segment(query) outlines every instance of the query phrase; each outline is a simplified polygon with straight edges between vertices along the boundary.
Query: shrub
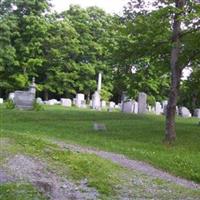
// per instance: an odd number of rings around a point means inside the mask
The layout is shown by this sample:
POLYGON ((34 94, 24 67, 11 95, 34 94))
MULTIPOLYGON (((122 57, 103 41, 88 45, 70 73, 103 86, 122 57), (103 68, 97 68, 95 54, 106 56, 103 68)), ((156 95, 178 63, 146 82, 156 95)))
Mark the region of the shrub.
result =
POLYGON ((15 108, 15 104, 14 104, 13 100, 10 99, 6 101, 8 102, 5 103, 7 109, 14 109, 15 108))
POLYGON ((40 104, 35 101, 34 100, 33 109, 35 111, 40 111, 44 110, 44 107, 40 104))

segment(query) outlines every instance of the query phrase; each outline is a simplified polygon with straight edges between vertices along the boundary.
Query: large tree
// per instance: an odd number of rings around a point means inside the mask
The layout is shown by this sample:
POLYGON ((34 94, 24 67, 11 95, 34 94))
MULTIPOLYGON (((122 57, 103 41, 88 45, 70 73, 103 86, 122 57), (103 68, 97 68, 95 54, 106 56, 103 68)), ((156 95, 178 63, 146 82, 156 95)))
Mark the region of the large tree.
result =
POLYGON ((160 62, 160 66, 164 67, 168 65, 166 69, 170 72, 171 80, 168 104, 167 109, 166 118, 165 141, 170 143, 176 139, 175 122, 175 117, 177 101, 179 94, 182 73, 183 69, 189 65, 193 67, 195 62, 200 59, 200 48, 199 50, 200 42, 200 6, 197 1, 173 0, 169 1, 161 0, 154 1, 150 9, 146 6, 147 1, 140 0, 136 1, 130 1, 125 11, 125 18, 134 25, 130 25, 132 33, 128 35, 133 35, 135 41, 139 40, 137 47, 133 41, 132 47, 135 47, 135 51, 139 51, 139 56, 137 52, 133 55, 137 55, 137 58, 149 58, 155 64, 160 62))

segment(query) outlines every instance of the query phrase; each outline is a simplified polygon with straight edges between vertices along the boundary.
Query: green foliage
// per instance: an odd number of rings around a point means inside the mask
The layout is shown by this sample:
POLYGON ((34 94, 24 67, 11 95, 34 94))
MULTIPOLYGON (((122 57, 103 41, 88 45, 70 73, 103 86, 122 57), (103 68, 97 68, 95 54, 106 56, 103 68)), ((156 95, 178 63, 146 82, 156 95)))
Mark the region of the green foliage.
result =
POLYGON ((43 111, 44 109, 43 105, 40 104, 35 101, 34 100, 33 106, 33 110, 36 111, 43 111))
POLYGON ((147 96, 147 102, 150 106, 154 106, 156 101, 155 97, 153 96, 147 96))
POLYGON ((15 105, 13 101, 14 100, 8 99, 5 104, 7 109, 14 109, 15 107, 15 105))

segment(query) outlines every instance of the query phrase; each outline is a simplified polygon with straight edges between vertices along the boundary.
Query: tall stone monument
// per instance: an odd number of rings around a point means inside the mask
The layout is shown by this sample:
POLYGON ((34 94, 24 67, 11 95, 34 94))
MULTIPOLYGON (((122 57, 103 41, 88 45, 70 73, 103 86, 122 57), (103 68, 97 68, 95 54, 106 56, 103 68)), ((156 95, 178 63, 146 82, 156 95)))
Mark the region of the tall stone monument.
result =
POLYGON ((140 94, 139 92, 138 103, 138 112, 139 114, 143 114, 147 112, 147 94, 143 92, 141 92, 140 94))
POLYGON ((92 96, 92 107, 93 109, 97 109, 97 110, 101 109, 101 98, 100 94, 101 90, 102 78, 102 74, 101 71, 98 75, 98 80, 97 91, 95 91, 95 92, 92 96))

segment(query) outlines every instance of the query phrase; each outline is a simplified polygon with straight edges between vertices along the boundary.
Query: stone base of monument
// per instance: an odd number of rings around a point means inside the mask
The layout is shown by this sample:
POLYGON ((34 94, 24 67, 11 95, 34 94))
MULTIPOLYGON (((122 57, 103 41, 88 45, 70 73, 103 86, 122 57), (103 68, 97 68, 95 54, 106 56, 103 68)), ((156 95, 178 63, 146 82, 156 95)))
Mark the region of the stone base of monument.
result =
POLYGON ((14 102, 15 105, 17 107, 15 108, 22 109, 24 110, 24 109, 28 110, 33 108, 33 106, 35 99, 35 94, 29 91, 15 91, 14 100, 13 98, 14 102))

